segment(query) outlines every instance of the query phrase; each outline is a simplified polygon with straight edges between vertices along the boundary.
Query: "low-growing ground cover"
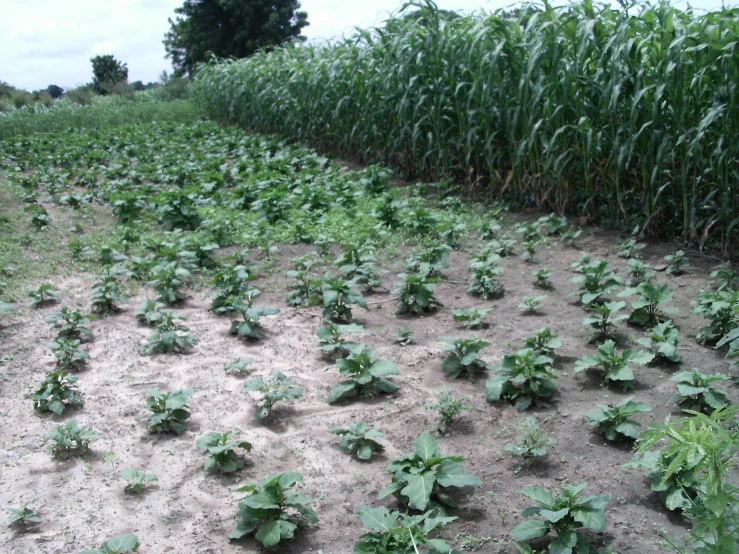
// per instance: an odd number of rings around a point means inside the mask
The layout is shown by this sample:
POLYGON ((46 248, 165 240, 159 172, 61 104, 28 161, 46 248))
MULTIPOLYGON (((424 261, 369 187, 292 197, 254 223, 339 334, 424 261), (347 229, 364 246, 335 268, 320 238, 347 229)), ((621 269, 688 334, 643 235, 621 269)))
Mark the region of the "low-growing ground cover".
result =
MULTIPOLYGON (((630 441, 608 441, 584 417, 598 406, 613 406, 630 396, 653 409, 630 417, 644 427, 679 409, 678 387, 669 377, 697 366, 704 375, 731 374, 726 354, 694 339, 709 321, 691 307, 701 290, 713 291, 721 281, 707 279, 719 261, 693 256, 682 275, 655 272, 654 282, 672 289, 670 317, 680 334, 678 363, 664 358, 629 366, 634 379, 605 380, 602 366, 576 371, 578 361, 608 340, 595 340, 583 302, 618 301, 628 275, 629 259, 618 257, 619 237, 586 227, 571 249, 564 241, 567 220, 509 215, 494 206, 453 202, 444 187, 395 183, 378 167, 350 171, 308 150, 210 123, 184 125, 160 123, 47 136, 36 135, 2 143, 3 238, 0 245, 3 297, 11 311, 0 319, 2 350, 0 381, 0 505, 18 507, 30 500, 41 521, 30 528, 0 530, 0 545, 9 552, 77 552, 114 536, 136 533, 143 552, 253 552, 281 537, 279 552, 347 554, 368 529, 369 506, 398 510, 437 501, 450 518, 440 535, 458 551, 515 552, 511 530, 527 519, 521 513, 532 501, 517 491, 540 486, 556 495, 563 485, 589 484, 584 495, 609 495, 605 531, 582 532, 597 552, 669 552, 658 531, 677 538, 690 528, 678 512, 668 512, 643 469, 622 467, 632 459, 630 441), (59 338, 54 322, 65 305, 89 317, 78 349, 90 354, 87 363, 66 367, 85 405, 67 405, 61 416, 34 410, 33 394, 61 361, 46 344, 59 338), (319 524, 292 531, 292 519, 270 524, 271 511, 249 532, 259 487, 236 493, 235 489, 292 471, 301 474, 304 485, 290 479, 284 488, 309 496, 319 524), (368 461, 345 453, 332 429, 347 429, 361 420, 384 435, 368 461), (72 418, 96 440, 65 459, 52 457, 44 437, 72 418), (204 471, 203 435, 237 432, 252 448, 230 446, 228 471, 204 471), (176 352, 140 350, 170 311, 183 318, 187 330, 160 329, 194 338, 176 352), (454 460, 430 463, 419 475, 399 476, 385 466, 410 453, 421 461, 425 443, 454 460), (509 444, 526 444, 515 433, 529 416, 537 416, 545 449, 530 457, 511 456, 509 444), (513 378, 495 403, 486 401, 486 387, 505 366, 528 373, 527 402, 519 403, 520 383, 513 378), (280 373, 293 383, 267 414, 254 408, 267 393, 249 383, 280 373), (469 406, 441 429, 437 404, 444 390, 469 398, 469 406), (128 494, 122 472, 130 468, 156 476, 137 494, 128 494), (536 270, 548 268, 546 297, 534 312, 518 308, 525 296, 541 297, 536 270), (34 308, 27 292, 46 282, 60 294, 34 308), (485 325, 467 329, 458 309, 483 312, 485 325), (48 223, 38 229, 25 205, 38 205, 48 213, 48 223), (556 389, 543 394, 533 375, 544 367, 556 389), (350 378, 353 392, 328 404, 332 389, 350 378), (411 487, 405 491, 376 500, 391 479, 411 487), (93 316, 90 296, 104 294, 111 308, 93 316), (426 497, 415 487, 433 470, 436 489, 426 497), (486 345, 457 351, 452 344, 475 337, 486 345), (460 488, 439 468, 445 463, 463 483, 483 483, 460 488), (322 332, 325 316, 336 317, 337 329, 322 332), (401 328, 412 331, 412 341, 397 342, 401 328), (229 542, 239 509, 239 540, 229 542), (163 304, 152 303, 148 320, 141 305, 147 298, 163 304), (232 362, 249 359, 235 371, 224 371, 232 362), (532 256, 520 243, 538 243, 532 256)), ((625 350, 652 352, 637 342, 649 330, 612 317, 608 335, 620 356, 625 350)), ((675 249, 657 244, 634 251, 657 268, 675 249)), ((728 337, 734 327, 731 312, 715 334, 728 337)), ((619 312, 628 316, 641 296, 632 295, 619 312)), ((710 383, 736 399, 730 380, 710 383)))

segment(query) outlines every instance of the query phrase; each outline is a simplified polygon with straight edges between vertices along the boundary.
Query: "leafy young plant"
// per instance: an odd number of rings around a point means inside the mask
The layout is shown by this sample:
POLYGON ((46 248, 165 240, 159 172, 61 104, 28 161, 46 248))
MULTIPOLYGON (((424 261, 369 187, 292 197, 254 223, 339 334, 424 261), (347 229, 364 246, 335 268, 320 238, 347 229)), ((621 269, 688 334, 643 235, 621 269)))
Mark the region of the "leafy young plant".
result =
POLYGON ((236 453, 237 448, 250 452, 252 447, 251 443, 241 440, 233 440, 241 434, 241 431, 220 433, 210 432, 198 438, 195 445, 207 456, 205 464, 205 471, 218 467, 222 473, 232 473, 244 467, 245 463, 236 453))
POLYGON ((400 387, 385 377, 398 374, 398 370, 394 363, 388 360, 375 359, 376 349, 367 347, 364 343, 347 347, 349 353, 346 357, 336 360, 334 367, 339 370, 339 373, 349 378, 333 386, 329 394, 328 403, 332 404, 348 397, 354 396, 371 397, 381 393, 391 394, 397 391, 400 387))
POLYGON ((663 358, 671 362, 676 363, 680 361, 681 357, 677 350, 679 342, 679 333, 670 320, 660 323, 646 331, 646 336, 636 340, 637 344, 641 345, 654 354, 656 358, 663 358))
POLYGON ((546 268, 542 268, 533 271, 532 273, 535 278, 534 286, 541 288, 548 289, 553 288, 553 285, 550 279, 551 279, 552 271, 546 268))
POLYGON ((504 445, 504 450, 511 453, 513 457, 520 457, 525 461, 533 461, 546 455, 549 447, 556 444, 556 440, 548 437, 546 430, 542 428, 535 417, 526 417, 517 423, 515 435, 515 442, 504 445))
POLYGON ((442 370, 452 378, 456 378, 463 374, 471 377, 475 377, 481 373, 486 371, 490 368, 487 363, 478 358, 479 352, 484 348, 491 344, 476 337, 464 338, 456 338, 449 336, 440 336, 439 339, 447 343, 442 348, 442 352, 449 354, 445 357, 441 364, 442 370))
POLYGON ((80 428, 76 419, 73 418, 68 420, 51 431, 45 437, 45 439, 52 442, 51 451, 52 455, 62 459, 67 459, 74 453, 86 454, 89 450, 89 443, 105 438, 88 427, 80 428))
POLYGON ((611 381, 618 381, 625 390, 633 386, 634 375, 631 364, 644 365, 651 362, 654 358, 654 354, 630 349, 625 350, 619 355, 612 340, 608 340, 599 346, 596 354, 585 354, 575 363, 575 373, 594 367, 599 366, 604 369, 604 381, 607 385, 611 381))
POLYGON ((403 327, 398 330, 396 337, 396 341, 402 346, 406 346, 410 344, 414 341, 414 334, 412 330, 405 327, 403 327))
POLYGON ((248 291, 254 289, 250 283, 259 279, 247 265, 240 263, 224 266, 215 273, 211 282, 213 286, 205 296, 212 299, 210 309, 219 314, 232 310, 232 306, 235 300, 243 297, 248 291))
POLYGON ((277 401, 291 400, 299 398, 303 395, 305 391, 299 387, 290 379, 282 373, 274 371, 264 377, 258 377, 244 382, 243 386, 245 391, 255 391, 261 393, 261 397, 257 401, 255 405, 256 409, 255 413, 257 420, 263 419, 270 414, 273 406, 277 401))
POLYGON ((292 490, 297 483, 303 483, 303 475, 291 471, 266 477, 257 482, 251 482, 236 491, 252 493, 239 502, 236 527, 229 533, 229 539, 238 539, 251 534, 266 547, 276 546, 282 539, 291 539, 298 528, 312 525, 318 522, 318 518, 311 506, 313 499, 304 494, 292 490))
POLYGON ((190 230, 195 229, 202 223, 202 219, 197 211, 197 204, 199 200, 197 193, 178 188, 174 188, 160 193, 153 198, 154 202, 157 206, 156 211, 159 217, 159 220, 165 230, 180 229, 190 230))
POLYGON ((127 534, 109 538, 101 545, 99 549, 82 551, 78 554, 123 554, 138 551, 140 544, 136 535, 132 534, 127 534))
POLYGON ((407 273, 422 273, 427 272, 428 277, 438 279, 442 279, 441 270, 449 268, 448 255, 452 248, 444 244, 431 244, 413 256, 406 265, 407 273))
POLYGON ((349 305, 357 305, 365 309, 368 309, 367 303, 361 293, 349 287, 355 286, 355 281, 347 281, 340 277, 332 277, 330 272, 326 272, 321 283, 323 309, 323 317, 338 322, 352 322, 352 314, 349 305))
POLYGON ((626 303, 622 301, 616 302, 606 302, 602 304, 592 304, 587 307, 591 315, 583 319, 583 325, 587 325, 593 328, 594 332, 589 339, 589 342, 598 342, 604 340, 615 338, 614 328, 616 323, 628 319, 629 316, 625 314, 615 315, 625 307, 626 303))
POLYGON ((397 275, 401 282, 395 284, 395 288, 392 293, 398 296, 395 310, 397 314, 409 314, 414 315, 431 311, 444 305, 434 296, 435 288, 435 284, 439 280, 429 275, 430 271, 430 267, 426 264, 422 264, 418 273, 404 273, 397 275))
POLYGON ((187 402, 196 393, 195 389, 182 389, 166 393, 157 388, 146 389, 147 397, 147 405, 153 414, 147 422, 147 427, 150 433, 167 433, 172 432, 178 435, 184 434, 186 428, 184 424, 191 416, 187 402))
POLYGON ((44 283, 35 288, 28 291, 28 296, 31 300, 31 306, 35 308, 45 303, 56 301, 61 297, 61 293, 55 290, 52 285, 48 283, 44 283))
POLYGON ((401 504, 414 510, 425 511, 431 506, 444 513, 444 506, 457 508, 458 502, 450 490, 483 484, 478 478, 464 471, 461 463, 467 459, 463 456, 442 455, 438 449, 439 443, 428 433, 423 433, 414 442, 414 451, 397 458, 385 468, 392 476, 391 483, 382 489, 376 498, 381 499, 391 494, 395 496, 401 504))
POLYGON ((503 269, 497 265, 501 259, 499 255, 495 254, 491 254, 485 258, 470 263, 471 275, 467 292, 478 294, 486 301, 490 298, 502 296, 505 292, 504 284, 496 278, 503 274, 503 269))
POLYGON ((637 242, 636 239, 629 238, 621 240, 618 246, 618 251, 617 255, 621 258, 631 258, 638 257, 638 251, 644 249, 646 246, 646 244, 637 242))
POLYGON ((531 348, 522 348, 514 354, 507 354, 500 363, 490 369, 498 374, 486 383, 485 388, 487 402, 495 402, 503 399, 513 402, 515 408, 520 411, 524 411, 539 398, 547 398, 558 388, 553 380, 557 378, 552 367, 553 359, 547 356, 538 354, 531 348))
POLYGON ((557 496, 540 485, 523 489, 518 493, 534 501, 535 505, 524 510, 523 517, 538 515, 540 519, 528 519, 515 526, 510 533, 515 540, 524 541, 541 538, 553 531, 557 537, 549 543, 548 549, 551 554, 569 554, 573 552, 580 554, 587 554, 589 549, 583 538, 579 534, 579 530, 584 528, 603 532, 606 528, 606 519, 604 510, 611 498, 611 494, 580 496, 588 484, 582 483, 576 485, 564 484, 557 496))
POLYGON ((78 310, 73 310, 67 306, 63 306, 59 312, 52 312, 46 319, 47 323, 52 323, 51 330, 57 332, 57 338, 64 338, 72 340, 83 340, 84 337, 91 339, 93 335, 92 331, 83 325, 91 321, 78 310))
POLYGON ((161 312, 162 319, 140 347, 139 352, 142 356, 147 356, 158 353, 182 352, 198 344, 198 340, 190 334, 188 327, 180 323, 188 318, 183 314, 176 314, 167 309, 161 312))
POLYGON ((541 302, 548 297, 546 295, 534 297, 529 295, 523 296, 523 301, 518 306, 520 310, 524 313, 537 313, 541 307, 541 302))
POLYGON ((329 322, 325 326, 321 328, 315 333, 319 340, 318 343, 321 351, 330 354, 335 354, 339 356, 345 356, 348 352, 349 348, 356 345, 356 342, 346 341, 342 336, 343 333, 362 333, 366 332, 363 326, 355 324, 341 325, 329 322))
POLYGON ((726 407, 731 404, 725 391, 713 385, 718 382, 729 380, 729 376, 719 373, 709 375, 703 374, 698 368, 694 368, 690 371, 679 372, 668 379, 676 384, 679 394, 669 400, 673 402, 677 402, 682 409, 700 412, 709 413, 717 409, 726 407))
POLYGON ((649 272, 652 268, 650 265, 645 263, 640 260, 633 258, 629 260, 627 269, 628 283, 630 287, 635 287, 645 282, 651 281, 655 274, 649 272))
POLYGON ((633 401, 633 397, 627 397, 617 404, 611 404, 607 405, 597 404, 595 408, 585 413, 585 418, 589 425, 595 426, 595 432, 603 435, 609 441, 616 441, 623 438, 633 440, 638 438, 640 424, 629 418, 637 414, 651 411, 651 407, 647 403, 633 401))
POLYGON ((664 260, 668 262, 668 266, 666 269, 666 274, 671 276, 674 275, 680 275, 684 270, 685 262, 685 252, 682 250, 678 250, 674 252, 674 254, 665 256, 664 260))
POLYGON ((442 539, 428 537, 432 532, 457 519, 456 517, 435 517, 431 511, 422 514, 413 516, 390 510, 384 506, 374 508, 366 505, 360 507, 357 513, 365 528, 371 530, 360 536, 354 547, 354 554, 385 554, 417 552, 427 554, 459 554, 457 550, 450 547, 447 542, 442 539))
POLYGON ((33 499, 27 501, 18 507, 17 508, 9 507, 7 509, 10 514, 8 521, 8 526, 16 526, 24 528, 41 522, 40 516, 32 509, 27 507, 35 501, 33 499))
POLYGON ((295 280, 287 295, 286 299, 289 305, 296 307, 307 307, 316 305, 320 303, 322 294, 321 283, 320 279, 314 278, 310 272, 315 262, 308 256, 292 259, 294 269, 287 272, 287 276, 295 280))
POLYGON ((45 412, 50 411, 60 416, 67 407, 81 407, 85 404, 80 393, 75 387, 78 377, 70 376, 65 368, 60 368, 55 371, 47 373, 46 377, 39 387, 32 395, 34 408, 41 412, 45 412))
POLYGON ((656 287, 652 282, 645 282, 634 288, 627 289, 620 293, 619 296, 630 296, 637 293, 639 297, 632 301, 632 306, 633 310, 629 317, 629 322, 640 326, 653 325, 667 320, 664 314, 674 314, 679 310, 675 307, 670 306, 661 308, 662 305, 670 301, 673 296, 673 292, 666 283, 656 287))
POLYGON ((249 375, 252 370, 248 369, 249 364, 250 364, 254 361, 249 358, 240 358, 225 364, 224 369, 227 372, 231 371, 235 371, 241 374, 249 375))
POLYGON ((453 309, 452 312, 455 322, 463 322, 468 329, 477 330, 489 328, 489 323, 483 321, 483 319, 491 309, 489 308, 478 309, 473 307, 468 309, 453 309))
POLYGON ((274 315, 280 312, 279 308, 273 307, 253 306, 254 301, 261 292, 256 289, 250 289, 244 296, 243 300, 239 299, 234 302, 232 306, 233 310, 242 316, 242 321, 236 320, 232 321, 229 331, 230 335, 239 335, 248 339, 253 339, 257 340, 265 337, 265 333, 259 322, 262 316, 274 315))
POLYGON ((560 236, 562 243, 571 248, 575 248, 575 241, 579 238, 582 233, 582 230, 577 230, 571 226, 567 231, 562 232, 560 236))
POLYGON ((708 342, 718 341, 735 329, 739 327, 739 290, 723 289, 714 292, 704 290, 700 291, 698 298, 693 301, 694 308, 691 313, 701 315, 705 318, 711 320, 711 324, 701 328, 697 336, 698 341, 704 344, 708 342))
POLYGON ((339 447, 344 451, 350 453, 355 453, 358 458, 362 460, 370 460, 373 452, 383 450, 384 446, 375 439, 380 438, 384 438, 384 434, 378 430, 370 429, 366 421, 361 420, 355 423, 349 424, 348 428, 332 428, 327 431, 341 437, 339 447))
POLYGON ((623 285, 623 279, 614 272, 608 269, 609 264, 607 260, 589 260, 578 269, 580 274, 573 278, 572 282, 580 284, 580 288, 575 292, 580 298, 583 304, 588 305, 594 302, 599 302, 600 298, 613 292, 623 285))
POLYGON ((123 285, 118 278, 128 273, 123 270, 111 268, 103 271, 97 277, 97 282, 92 286, 91 305, 91 311, 96 314, 105 314, 114 313, 119 310, 117 303, 128 303, 127 299, 124 295, 123 285))
POLYGON ((125 491, 134 494, 142 493, 148 483, 157 482, 157 476, 153 473, 148 473, 132 467, 122 470, 121 477, 128 482, 125 487, 125 491))
POLYGON ((444 389, 439 392, 435 403, 428 403, 423 406, 427 409, 437 410, 439 414, 439 419, 436 426, 435 431, 440 434, 445 434, 455 418, 463 413, 472 411, 472 406, 469 398, 463 395, 458 395, 452 390, 444 389))
POLYGON ((186 297, 186 293, 182 290, 192 278, 191 272, 186 268, 180 265, 178 261, 162 261, 152 268, 150 274, 151 278, 149 284, 159 296, 156 299, 168 305, 178 302, 186 297))
POLYGON ((90 360, 89 353, 78 348, 81 344, 80 340, 74 340, 66 338, 59 338, 49 342, 48 346, 54 354, 57 360, 58 367, 69 369, 73 369, 77 368, 82 364, 90 360))
POLYGON ((133 313, 136 320, 148 326, 155 326, 163 321, 164 315, 165 304, 151 299, 147 299, 142 301, 138 309, 133 313))
POLYGON ((555 358, 555 351, 563 345, 563 340, 559 338, 559 335, 553 334, 551 330, 547 327, 544 327, 536 332, 533 336, 522 340, 526 348, 532 349, 537 353, 548 357, 554 360, 555 358))

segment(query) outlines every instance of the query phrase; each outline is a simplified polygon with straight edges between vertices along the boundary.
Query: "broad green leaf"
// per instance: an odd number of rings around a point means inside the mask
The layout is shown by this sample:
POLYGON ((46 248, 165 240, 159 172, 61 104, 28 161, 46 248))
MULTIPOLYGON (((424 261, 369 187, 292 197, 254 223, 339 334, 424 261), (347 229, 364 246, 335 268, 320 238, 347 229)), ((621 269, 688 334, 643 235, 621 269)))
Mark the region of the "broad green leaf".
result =
POLYGON ((408 497, 408 503, 409 507, 419 510, 425 510, 429 502, 436 476, 435 470, 428 470, 418 475, 406 475, 407 485, 400 491, 402 495, 408 497))
POLYGON ((510 534, 514 539, 521 540, 530 540, 546 536, 549 531, 549 527, 545 521, 536 519, 530 519, 522 522, 517 525, 511 530, 510 534))
POLYGON ((439 484, 444 487, 459 487, 481 485, 482 481, 476 477, 464 471, 462 464, 449 460, 443 460, 436 468, 436 479, 439 484))
POLYGON ((274 546, 280 542, 281 534, 281 524, 284 523, 280 520, 273 520, 263 523, 259 528, 254 537, 266 547, 274 546))

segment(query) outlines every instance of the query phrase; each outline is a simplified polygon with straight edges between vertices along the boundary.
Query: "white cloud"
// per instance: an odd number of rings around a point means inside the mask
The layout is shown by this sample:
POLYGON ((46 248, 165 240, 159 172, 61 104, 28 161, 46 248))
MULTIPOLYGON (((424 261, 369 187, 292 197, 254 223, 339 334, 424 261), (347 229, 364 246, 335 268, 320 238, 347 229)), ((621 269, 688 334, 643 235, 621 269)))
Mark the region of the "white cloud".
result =
MULTIPOLYGON (((111 54, 128 65, 130 81, 156 81, 163 70, 172 70, 161 42, 169 27, 168 20, 183 0, 70 0, 66 2, 55 0, 10 0, 3 5, 0 23, 0 80, 31 90, 54 84, 67 87, 89 82, 91 78, 90 58, 98 54, 111 54)), ((308 12, 310 26, 303 31, 311 39, 330 38, 351 32, 352 27, 378 24, 402 4, 402 0, 302 0, 302 9, 308 12)), ((437 0, 441 9, 470 10, 483 9, 492 10, 512 4, 511 0, 437 0)), ((722 0, 697 0, 691 4, 702 9, 719 7, 722 0)))

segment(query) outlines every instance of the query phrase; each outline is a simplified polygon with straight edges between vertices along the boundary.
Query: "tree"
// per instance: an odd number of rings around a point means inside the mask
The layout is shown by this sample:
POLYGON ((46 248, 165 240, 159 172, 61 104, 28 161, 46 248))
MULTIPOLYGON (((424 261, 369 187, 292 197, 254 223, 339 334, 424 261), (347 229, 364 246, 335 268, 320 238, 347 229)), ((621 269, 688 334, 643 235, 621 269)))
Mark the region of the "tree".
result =
POLYGON ((212 55, 221 58, 231 57, 242 58, 247 57, 264 48, 272 48, 293 39, 305 40, 300 31, 308 25, 307 13, 299 10, 301 3, 297 0, 185 0, 183 6, 175 10, 176 20, 169 19, 171 28, 165 36, 164 43, 167 55, 172 61, 176 77, 191 73, 197 63, 204 62, 212 55))
POLYGON ((64 90, 60 87, 56 85, 53 84, 48 86, 47 91, 51 98, 56 99, 60 98, 64 93, 64 90))
POLYGON ((92 86, 95 91, 102 95, 106 95, 110 93, 117 84, 127 82, 128 76, 128 69, 126 64, 115 59, 113 55, 100 55, 91 59, 93 70, 93 79, 92 86))

